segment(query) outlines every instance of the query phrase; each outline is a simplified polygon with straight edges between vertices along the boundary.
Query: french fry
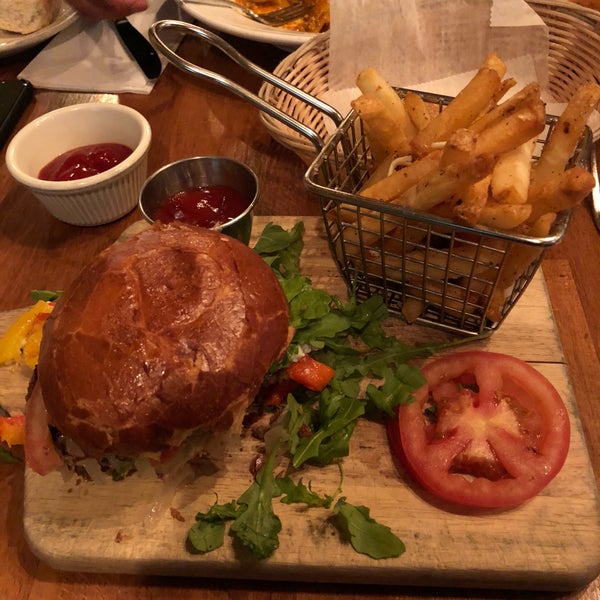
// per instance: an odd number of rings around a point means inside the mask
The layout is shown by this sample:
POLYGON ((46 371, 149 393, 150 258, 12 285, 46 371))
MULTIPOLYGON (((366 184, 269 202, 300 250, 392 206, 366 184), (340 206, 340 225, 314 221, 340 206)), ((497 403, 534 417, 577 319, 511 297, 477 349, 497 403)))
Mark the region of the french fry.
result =
POLYGON ((402 226, 401 219, 396 219, 392 216, 387 214, 385 220, 381 214, 370 211, 362 210, 358 219, 355 217, 355 224, 351 223, 347 223, 344 231, 344 239, 348 242, 346 252, 355 258, 361 258, 362 255, 369 256, 369 251, 373 249, 376 253, 380 252, 382 241, 382 237, 402 226))
POLYGON ((398 156, 409 153, 410 149, 409 140, 404 130, 401 126, 392 116, 386 107, 375 94, 363 94, 352 101, 351 105, 357 113, 363 122, 367 124, 370 138, 372 137, 377 141, 377 145, 384 149, 386 153, 398 156))
POLYGON ((500 87, 495 95, 492 99, 492 103, 490 107, 490 110, 507 94, 509 90, 513 88, 518 82, 513 78, 508 78, 502 80, 500 87))
POLYGON ((414 227, 405 227, 399 226, 389 231, 388 235, 385 237, 383 246, 386 253, 393 254, 400 256, 413 250, 417 244, 421 242, 426 237, 427 233, 426 228, 414 227))
POLYGON ((511 151, 538 135, 545 129, 545 109, 542 100, 537 101, 490 123, 478 136, 476 147, 476 152, 480 154, 493 154, 498 157, 503 154, 511 151))
MULTIPOLYGON (((543 252, 543 248, 522 244, 513 244, 508 250, 499 275, 495 289, 490 300, 486 314, 488 318, 495 322, 501 320, 506 294, 534 260, 543 252)), ((548 235, 555 218, 556 213, 546 213, 538 218, 531 226, 527 233, 533 237, 544 237, 548 235)))
MULTIPOLYGON (((388 255, 396 255, 400 257, 410 251, 428 235, 438 233, 445 236, 448 232, 447 227, 429 226, 412 220, 362 209, 358 226, 348 226, 344 233, 345 239, 351 242, 352 249, 348 253, 358 259, 361 253, 376 261, 383 250, 388 255)), ((450 219, 451 215, 448 205, 442 203, 430 209, 429 213, 440 218, 450 219)), ((392 259, 390 264, 398 268, 398 263, 392 259)))
POLYGON ((422 211, 426 211, 443 202, 452 202, 459 198, 462 191, 472 184, 490 174, 494 166, 495 158, 488 154, 477 154, 467 161, 449 164, 446 168, 440 169, 430 175, 405 192, 398 198, 397 203, 407 208, 422 211))
POLYGON ((359 73, 356 80, 357 86, 363 94, 374 94, 382 103, 386 108, 392 118, 402 130, 408 139, 412 138, 416 132, 415 128, 405 108, 403 101, 380 73, 372 67, 368 67, 359 73))
POLYGON ((424 311, 425 307, 423 300, 412 297, 407 297, 402 306, 402 314, 407 323, 414 323, 421 315, 424 311))
POLYGON ((452 133, 444 146, 440 160, 440 167, 443 168, 453 163, 463 162, 471 158, 475 151, 477 140, 477 136, 470 129, 459 129, 452 133))
POLYGON ((484 69, 485 68, 491 69, 496 71, 501 79, 505 76, 507 69, 505 62, 494 52, 490 52, 486 57, 482 65, 484 69))
POLYGON ((515 204, 499 203, 492 201, 488 201, 482 208, 478 217, 478 225, 504 230, 513 230, 526 221, 530 216, 532 212, 532 205, 527 203, 521 204, 515 204))
MULTIPOLYGON (((423 178, 439 168, 439 152, 436 152, 412 163, 399 171, 377 182, 372 186, 360 192, 361 196, 396 204, 399 195, 412 187, 423 178)), ((397 226, 392 219, 382 220, 379 212, 363 210, 361 214, 361 220, 360 227, 362 231, 361 237, 355 228, 348 228, 344 233, 357 247, 362 243, 363 247, 371 246, 375 247, 380 244, 382 234, 387 235, 394 230, 397 226)), ((345 223, 355 223, 358 215, 354 212, 347 211, 343 214, 345 223)))
POLYGON ((576 166, 552 176, 541 183, 536 181, 529 189, 528 200, 532 207, 532 211, 528 221, 534 222, 545 213, 557 213, 575 206, 583 201, 592 191, 595 185, 595 179, 593 175, 581 167, 576 166))
POLYGON ((404 231, 402 220, 397 220, 388 214, 385 219, 381 219, 379 214, 369 211, 363 211, 360 218, 360 226, 347 227, 344 233, 345 238, 350 241, 355 251, 352 255, 356 258, 361 252, 365 253, 372 249, 379 252, 384 238, 389 245, 388 249, 392 248, 392 241, 394 245, 394 251, 400 253, 410 249, 424 237, 425 233, 420 228, 410 228, 404 231))
MULTIPOLYGON (((429 234, 433 234, 448 235, 448 227, 432 225, 428 227, 424 224, 416 222, 407 221, 404 226, 400 226, 389 231, 383 242, 384 250, 392 254, 402 255, 412 250, 414 246, 422 241, 429 234)), ((453 217, 451 205, 443 202, 428 210, 428 214, 451 221, 453 217)))
POLYGON ((402 169, 390 175, 370 186, 363 189, 359 192, 361 196, 384 201, 392 201, 419 182, 423 177, 427 176, 439 168, 439 163, 441 152, 436 151, 418 160, 414 161, 402 169))
POLYGON ((496 106, 492 109, 481 116, 468 127, 475 132, 480 132, 489 127, 496 122, 504 120, 508 116, 533 103, 537 103, 540 99, 540 85, 534 82, 527 85, 525 87, 503 103, 496 106))
POLYGON ((367 122, 363 122, 363 126, 366 137, 369 143, 369 149, 375 164, 380 165, 384 162, 389 155, 390 161, 394 158, 393 154, 389 154, 381 142, 373 132, 371 128, 367 122))
POLYGON ((432 281, 427 281, 425 287, 414 290, 414 295, 420 294, 421 298, 421 315, 425 308, 429 305, 437 307, 443 307, 444 311, 451 314, 456 317, 460 317, 464 314, 472 313, 481 301, 480 294, 473 290, 467 289, 460 283, 432 281))
POLYGON ((583 133, 587 120, 592 111, 600 101, 600 85, 590 82, 579 87, 572 96, 562 114, 557 121, 543 149, 540 157, 533 170, 533 178, 535 182, 542 183, 564 170, 583 133))
POLYGON ((530 182, 532 157, 535 144, 535 140, 531 139, 513 150, 501 155, 492 172, 490 186, 491 197, 496 203, 519 204, 524 204, 527 200, 530 182))
POLYGON ((404 98, 404 106, 409 116, 417 131, 424 129, 432 118, 432 113, 427 105, 420 95, 413 92, 407 92, 404 98))
POLYGON ((392 163, 398 158, 393 155, 387 155, 379 161, 375 161, 375 167, 364 184, 361 189, 364 190, 369 188, 389 176, 393 172, 392 163))
POLYGON ((431 249, 426 251, 421 249, 409 252, 404 255, 403 260, 407 275, 407 281, 420 281, 423 277, 443 281, 461 279, 465 277, 479 276, 488 272, 489 268, 497 265, 501 257, 500 253, 490 248, 480 247, 476 244, 455 244, 450 250, 446 249, 439 250, 431 249))
POLYGON ((475 226, 479 220, 479 216, 483 208, 486 204, 488 200, 491 176, 487 176, 465 189, 461 197, 453 207, 453 215, 459 220, 471 226, 475 226))
POLYGON ((419 156, 428 153, 434 143, 446 141, 452 132, 458 129, 468 127, 481 113, 488 106, 501 84, 500 76, 496 70, 484 67, 480 69, 471 80, 446 107, 428 123, 426 127, 417 133, 411 143, 414 152, 419 156))

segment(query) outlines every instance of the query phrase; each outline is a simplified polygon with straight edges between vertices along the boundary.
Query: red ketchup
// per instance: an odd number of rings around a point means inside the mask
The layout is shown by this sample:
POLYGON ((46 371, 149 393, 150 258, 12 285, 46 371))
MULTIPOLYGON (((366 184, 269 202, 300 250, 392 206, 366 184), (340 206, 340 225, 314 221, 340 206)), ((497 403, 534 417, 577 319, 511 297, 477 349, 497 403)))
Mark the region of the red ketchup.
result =
POLYGON ((237 217, 248 208, 249 201, 235 189, 225 185, 210 185, 201 187, 194 187, 183 190, 170 197, 158 208, 153 218, 166 224, 175 220, 207 228, 225 224, 237 217))
POLYGON ((38 175, 39 179, 51 181, 68 181, 86 178, 104 172, 125 160, 134 151, 126 145, 115 143, 99 143, 80 147, 65 152, 52 160, 41 169, 38 175))

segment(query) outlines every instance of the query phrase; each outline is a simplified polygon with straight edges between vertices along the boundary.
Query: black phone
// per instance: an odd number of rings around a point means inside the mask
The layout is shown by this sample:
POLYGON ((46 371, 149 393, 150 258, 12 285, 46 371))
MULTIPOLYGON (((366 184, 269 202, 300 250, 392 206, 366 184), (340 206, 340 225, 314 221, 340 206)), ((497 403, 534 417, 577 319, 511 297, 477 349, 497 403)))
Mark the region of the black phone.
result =
POLYGON ((33 95, 33 87, 31 83, 25 80, 18 79, 12 80, 4 80, 0 81, 0 148, 2 148, 16 125, 20 117, 31 100, 33 95))

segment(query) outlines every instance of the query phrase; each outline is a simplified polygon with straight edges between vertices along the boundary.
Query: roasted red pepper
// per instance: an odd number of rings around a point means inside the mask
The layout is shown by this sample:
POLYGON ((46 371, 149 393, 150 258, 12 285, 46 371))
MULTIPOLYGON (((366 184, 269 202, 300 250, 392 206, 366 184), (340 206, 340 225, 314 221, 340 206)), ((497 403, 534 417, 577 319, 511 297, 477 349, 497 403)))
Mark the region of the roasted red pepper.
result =
POLYGON ((290 379, 302 385, 310 390, 320 392, 327 386, 335 374, 335 370, 323 363, 316 360, 309 355, 305 355, 301 359, 287 367, 287 374, 290 379))
POLYGON ((25 416, 21 415, 22 416, 4 417, 0 417, 0 441, 6 442, 9 447, 19 445, 23 445, 25 440, 25 416))
POLYGON ((288 395, 296 390, 299 384, 296 382, 286 378, 279 381, 271 388, 269 390, 265 400, 263 402, 263 407, 268 408, 278 407, 285 403, 288 395))

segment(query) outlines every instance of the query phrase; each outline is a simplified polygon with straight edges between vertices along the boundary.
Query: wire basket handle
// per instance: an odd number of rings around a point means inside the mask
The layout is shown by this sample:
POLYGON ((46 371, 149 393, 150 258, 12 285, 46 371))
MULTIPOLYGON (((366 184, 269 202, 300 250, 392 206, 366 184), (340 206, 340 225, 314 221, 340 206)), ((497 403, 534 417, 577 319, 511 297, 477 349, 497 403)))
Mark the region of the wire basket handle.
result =
POLYGON ((173 30, 203 39, 222 52, 241 67, 316 109, 331 118, 337 129, 343 119, 339 112, 334 108, 311 95, 268 72, 246 58, 219 36, 196 25, 175 20, 160 20, 152 24, 149 30, 149 37, 152 44, 171 64, 184 71, 200 77, 225 88, 291 128, 311 141, 319 153, 323 147, 324 142, 314 130, 283 112, 234 82, 219 74, 204 68, 183 58, 174 51, 161 39, 161 35, 164 31, 173 30))

